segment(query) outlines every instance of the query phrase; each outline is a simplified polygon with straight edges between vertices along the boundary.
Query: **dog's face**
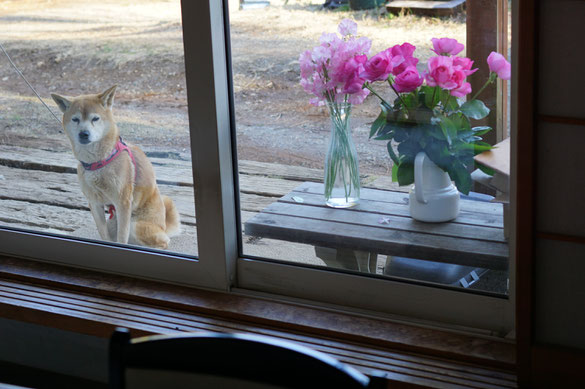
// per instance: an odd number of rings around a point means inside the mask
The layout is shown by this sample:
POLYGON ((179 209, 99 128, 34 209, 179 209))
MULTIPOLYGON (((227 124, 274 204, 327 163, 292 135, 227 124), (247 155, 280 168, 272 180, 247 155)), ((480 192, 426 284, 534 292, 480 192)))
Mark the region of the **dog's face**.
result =
POLYGON ((66 98, 62 96, 54 94, 50 95, 63 113, 63 126, 74 147, 84 147, 100 141, 110 130, 113 124, 112 108, 116 86, 114 86, 97 95, 89 95, 72 98, 66 98))

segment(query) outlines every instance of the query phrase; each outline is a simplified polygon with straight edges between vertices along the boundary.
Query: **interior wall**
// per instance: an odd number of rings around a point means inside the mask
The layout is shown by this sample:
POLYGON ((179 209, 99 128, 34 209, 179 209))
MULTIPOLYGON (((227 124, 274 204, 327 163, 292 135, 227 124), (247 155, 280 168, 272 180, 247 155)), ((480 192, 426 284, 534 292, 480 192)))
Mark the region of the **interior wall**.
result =
POLYGON ((537 161, 536 172, 536 227, 537 233, 534 287, 534 341, 541 344, 585 349, 585 86, 585 46, 582 38, 585 34, 585 0, 540 0, 539 4, 537 101, 536 156, 537 161))

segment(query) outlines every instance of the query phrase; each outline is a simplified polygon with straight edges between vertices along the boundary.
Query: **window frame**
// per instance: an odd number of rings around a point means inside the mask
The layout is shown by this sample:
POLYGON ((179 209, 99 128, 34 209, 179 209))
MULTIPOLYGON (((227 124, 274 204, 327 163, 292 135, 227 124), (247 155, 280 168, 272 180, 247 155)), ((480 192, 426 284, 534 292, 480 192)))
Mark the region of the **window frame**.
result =
MULTIPOLYGON (((360 311, 367 315, 381 316, 397 320, 416 321, 426 324, 444 326, 459 329, 486 331, 491 335, 506 336, 514 330, 515 316, 514 292, 515 282, 515 206, 516 202, 512 195, 510 202, 511 211, 509 248, 510 253, 509 272, 509 294, 506 298, 483 293, 472 293, 457 290, 391 280, 373 276, 354 274, 334 269, 318 269, 314 267, 257 258, 239 257, 237 261, 237 279, 235 292, 245 294, 271 296, 314 304, 326 305, 335 309, 349 309, 354 312, 360 311), (380 298, 379 296, 400 296, 395 299, 380 298)), ((515 183, 516 172, 515 161, 511 157, 511 194, 515 193, 515 183)), ((513 105, 510 113, 514 124, 516 114, 513 105)), ((515 138, 516 130, 512 125, 510 137, 515 138)), ((514 50, 511 57, 517 57, 514 50)), ((516 93, 513 87, 512 94, 516 93)))
MULTIPOLYGON (((192 286, 228 291, 233 278, 237 253, 236 219, 234 201, 231 141, 227 136, 230 132, 229 109, 224 31, 222 3, 217 1, 203 2, 181 1, 183 25, 188 106, 195 199, 194 200, 197 217, 198 258, 176 255, 159 251, 126 247, 121 245, 73 238, 33 231, 23 231, 0 226, 0 255, 15 256, 120 274, 192 286), (188 21, 188 15, 201 16, 196 22, 188 21), (200 93, 203 87, 208 93, 200 93)), ((88 223, 94 222, 88 212, 88 223)))
MULTIPOLYGON (((241 257, 241 228, 238 199, 236 144, 235 139, 229 40, 228 0, 189 1, 181 0, 183 26, 188 106, 196 206, 199 259, 189 260, 171 255, 35 233, 17 231, 0 227, 0 240, 4 242, 0 253, 168 282, 245 294, 256 294, 284 300, 292 300, 385 318, 404 320, 468 330, 472 329, 502 336, 514 329, 515 212, 511 212, 510 263, 510 296, 504 298, 407 283, 333 270, 241 257)), ((515 162, 512 158, 511 192, 515 194, 515 162)), ((512 106, 512 124, 517 113, 512 106)), ((512 196, 511 207, 515 209, 516 200, 512 196)), ((512 126, 513 150, 515 130, 512 126)))

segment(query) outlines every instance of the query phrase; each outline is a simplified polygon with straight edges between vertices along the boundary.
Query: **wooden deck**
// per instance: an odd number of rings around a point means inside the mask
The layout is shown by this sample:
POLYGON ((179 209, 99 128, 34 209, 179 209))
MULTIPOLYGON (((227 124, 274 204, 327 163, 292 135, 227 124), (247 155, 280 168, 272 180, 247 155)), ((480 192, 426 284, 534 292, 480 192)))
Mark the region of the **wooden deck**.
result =
POLYGON ((394 0, 387 2, 386 7, 387 11, 393 13, 399 13, 405 10, 414 14, 432 16, 449 16, 461 12, 465 6, 465 0, 447 0, 443 1, 429 0, 394 0))
MULTIPOLYGON (((70 152, 61 153, 30 148, 0 145, 0 226, 21 228, 91 239, 99 239, 87 202, 80 190, 76 175, 77 162, 70 152)), ((322 169, 311 169, 302 167, 240 160, 238 164, 242 218, 242 223, 304 182, 322 182, 322 169)), ((170 250, 196 256, 196 220, 191 162, 186 160, 151 157, 161 192, 173 198, 181 215, 183 234, 171 240, 170 250)), ((244 251, 246 255, 272 256, 279 259, 298 260, 301 256, 306 263, 323 264, 315 255, 312 246, 279 241, 271 244, 270 240, 244 236, 244 251)), ((362 180, 364 187, 399 190, 405 191, 392 182, 388 176, 363 175, 362 180)))
MULTIPOLYGON (((323 199, 324 185, 320 183, 305 182, 245 223, 245 230, 247 234, 294 242, 300 242, 336 249, 374 253, 374 261, 378 254, 427 260, 431 261, 497 270, 508 270, 508 244, 504 237, 502 204, 461 199, 459 217, 447 223, 423 223, 411 219, 408 202, 410 197, 405 193, 367 188, 361 189, 359 205, 345 209, 334 209, 325 205, 323 199)), ((358 266, 359 268, 374 270, 374 266, 358 266)), ((359 262, 371 259, 360 256, 359 262)))

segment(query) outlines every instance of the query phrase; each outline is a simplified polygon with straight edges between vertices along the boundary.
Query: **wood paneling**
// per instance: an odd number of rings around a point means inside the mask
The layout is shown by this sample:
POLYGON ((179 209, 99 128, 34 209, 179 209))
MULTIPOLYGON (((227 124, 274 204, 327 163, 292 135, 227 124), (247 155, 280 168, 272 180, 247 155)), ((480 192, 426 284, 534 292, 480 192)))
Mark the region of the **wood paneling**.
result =
MULTIPOLYGON (((515 359, 513 344, 507 341, 429 329, 370 318, 286 303, 176 286, 118 276, 11 258, 0 258, 0 278, 15 281, 33 283, 37 286, 56 288, 85 295, 117 300, 123 300, 138 304, 145 304, 170 310, 177 310, 257 325, 266 325, 286 331, 300 331, 317 336, 335 337, 359 344, 384 347, 402 351, 428 353, 432 355, 507 369, 513 368, 515 359)), ((31 314, 19 310, 29 311, 34 308, 27 309, 15 307, 15 314, 31 319, 31 314)), ((71 326, 67 320, 56 319, 55 325, 71 326)), ((80 324, 76 331, 85 331, 87 327, 80 324)), ((52 310, 36 306, 43 311, 52 310)), ((41 303, 30 301, 26 304, 41 303)))
MULTIPOLYGON (((96 336, 109 337, 114 327, 121 326, 130 328, 133 336, 189 331, 236 332, 267 335, 298 343, 326 353, 366 373, 381 372, 387 379, 424 387, 448 388, 457 387, 488 388, 516 388, 514 375, 508 371, 484 368, 467 363, 461 364, 444 358, 430 357, 417 353, 395 350, 380 343, 375 346, 328 336, 311 334, 305 331, 289 330, 230 317, 211 315, 133 302, 117 297, 104 297, 7 280, 0 278, 0 307, 5 317, 96 336)), ((295 312, 293 307, 289 306, 290 320, 294 322, 297 314, 306 315, 308 311, 295 312)), ((263 309, 270 309, 273 304, 261 302, 263 309)), ((250 307, 254 302, 248 301, 250 307)))
POLYGON ((535 345, 532 349, 531 357, 532 361, 532 380, 530 384, 530 388, 581 388, 585 387, 585 378, 583 374, 583 368, 585 365, 585 352, 576 349, 556 347, 547 345, 535 345))

